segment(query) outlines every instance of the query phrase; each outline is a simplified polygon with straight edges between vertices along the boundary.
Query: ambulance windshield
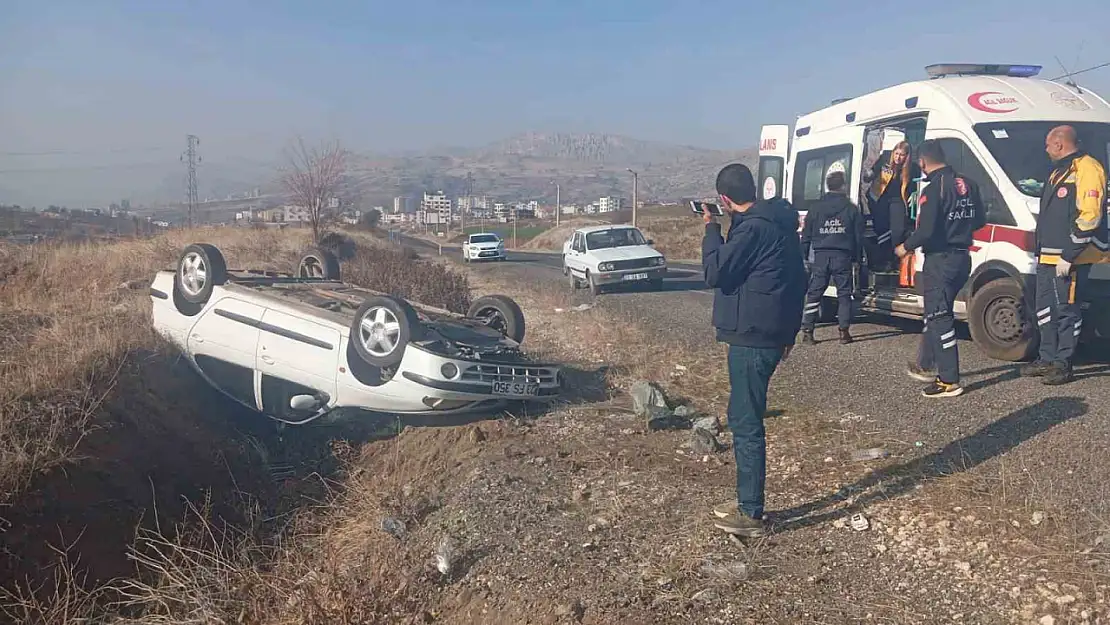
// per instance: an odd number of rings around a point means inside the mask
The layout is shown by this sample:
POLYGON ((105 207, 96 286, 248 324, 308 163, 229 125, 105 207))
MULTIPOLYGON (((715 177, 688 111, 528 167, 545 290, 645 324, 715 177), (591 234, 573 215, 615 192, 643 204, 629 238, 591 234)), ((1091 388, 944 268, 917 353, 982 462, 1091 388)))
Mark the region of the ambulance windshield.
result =
MULTIPOLYGON (((1046 179, 1052 168, 1052 163, 1045 151, 1045 137, 1051 129, 1066 122, 1052 121, 985 122, 974 126, 975 131, 1013 183, 1026 195, 1039 197, 1046 179)), ((1074 122, 1068 124, 1075 128, 1079 136, 1082 149, 1106 166, 1110 163, 1110 123, 1074 122)))

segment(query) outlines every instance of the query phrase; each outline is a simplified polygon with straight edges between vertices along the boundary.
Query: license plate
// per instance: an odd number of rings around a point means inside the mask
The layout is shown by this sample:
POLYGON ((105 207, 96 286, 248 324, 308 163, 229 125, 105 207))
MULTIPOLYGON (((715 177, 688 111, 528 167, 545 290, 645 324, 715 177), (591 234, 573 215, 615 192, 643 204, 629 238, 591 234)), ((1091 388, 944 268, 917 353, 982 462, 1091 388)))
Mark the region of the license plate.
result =
POLYGON ((492 383, 492 394, 501 395, 530 396, 538 395, 539 385, 531 382, 512 382, 496 381, 492 383))
POLYGON ((639 273, 635 274, 628 274, 623 276, 622 279, 627 281, 638 280, 644 280, 648 279, 648 274, 644 273, 639 273))

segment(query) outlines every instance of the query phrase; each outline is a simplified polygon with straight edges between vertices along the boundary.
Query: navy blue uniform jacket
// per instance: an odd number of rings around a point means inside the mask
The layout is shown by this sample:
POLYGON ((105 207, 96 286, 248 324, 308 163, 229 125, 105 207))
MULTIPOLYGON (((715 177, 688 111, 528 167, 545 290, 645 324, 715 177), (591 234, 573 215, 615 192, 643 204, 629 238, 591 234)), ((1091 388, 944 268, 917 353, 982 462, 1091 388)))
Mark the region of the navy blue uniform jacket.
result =
POLYGON ((712 317, 718 340, 733 345, 764 348, 782 347, 793 344, 800 328, 807 281, 798 233, 798 213, 789 202, 781 199, 757 202, 746 212, 733 214, 727 241, 722 238, 720 224, 714 223, 707 224, 702 246, 702 260, 705 283, 715 290, 712 317))

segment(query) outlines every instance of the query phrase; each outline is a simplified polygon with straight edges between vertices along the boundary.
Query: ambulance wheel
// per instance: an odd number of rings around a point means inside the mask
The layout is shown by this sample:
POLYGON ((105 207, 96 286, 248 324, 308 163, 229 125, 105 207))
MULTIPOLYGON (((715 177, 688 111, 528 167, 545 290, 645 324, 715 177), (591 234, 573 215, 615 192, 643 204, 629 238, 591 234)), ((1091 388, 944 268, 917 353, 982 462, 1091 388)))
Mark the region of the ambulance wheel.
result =
POLYGON ((1031 312, 1025 302, 1025 295, 1021 284, 1011 278, 1002 278, 990 282, 977 291, 972 298, 968 310, 968 325, 973 342, 992 359, 1014 362, 1027 360, 1035 354, 1039 343, 1039 336, 1031 312))

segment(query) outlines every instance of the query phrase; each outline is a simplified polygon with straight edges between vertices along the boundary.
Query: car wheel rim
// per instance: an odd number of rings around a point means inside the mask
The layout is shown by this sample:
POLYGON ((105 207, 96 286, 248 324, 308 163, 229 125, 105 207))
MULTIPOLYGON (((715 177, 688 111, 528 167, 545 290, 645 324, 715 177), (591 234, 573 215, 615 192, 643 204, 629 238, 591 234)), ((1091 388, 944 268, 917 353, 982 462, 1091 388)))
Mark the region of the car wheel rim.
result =
POLYGON ((993 301, 988 305, 985 316, 986 328, 992 339, 1001 343, 1011 344, 1020 340, 1024 334, 1024 324, 1021 318, 1021 305, 1012 297, 1002 297, 993 301))
POLYGON ((494 329, 506 335, 507 321, 502 313, 494 307, 480 309, 476 314, 475 317, 481 320, 485 325, 494 329))
POLYGON ((197 295, 204 289, 207 279, 207 268, 202 256, 195 252, 191 252, 182 259, 179 272, 183 290, 188 294, 193 296, 197 295))
POLYGON ((400 324, 393 312, 384 307, 374 307, 367 311, 360 324, 359 340, 366 351, 376 357, 387 357, 396 350, 400 337, 400 324))
POLYGON ((322 278, 324 273, 321 263, 315 257, 307 256, 301 260, 298 275, 303 278, 322 278))

